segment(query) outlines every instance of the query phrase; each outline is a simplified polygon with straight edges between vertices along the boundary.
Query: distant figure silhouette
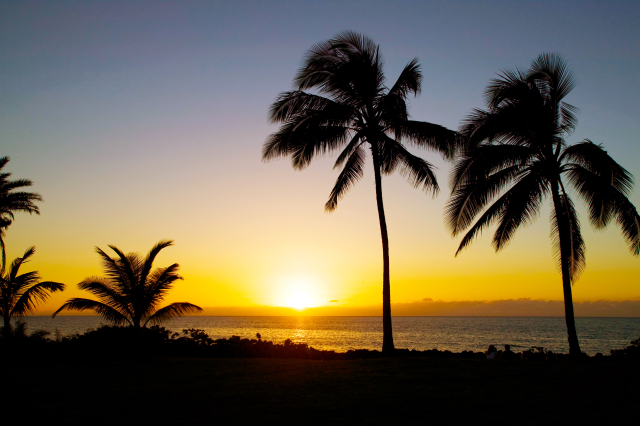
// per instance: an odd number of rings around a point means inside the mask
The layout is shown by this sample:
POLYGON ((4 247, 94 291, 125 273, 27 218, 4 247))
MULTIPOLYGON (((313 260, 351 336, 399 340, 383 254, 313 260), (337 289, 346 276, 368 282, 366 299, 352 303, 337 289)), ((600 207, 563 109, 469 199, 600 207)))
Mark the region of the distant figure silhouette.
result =
POLYGON ((518 359, 518 356, 510 349, 510 345, 506 344, 505 346, 505 350, 501 353, 500 359, 509 360, 518 359))
POLYGON ((490 345, 488 348, 488 350, 486 352, 487 359, 496 359, 497 350, 496 349, 494 345, 490 345))

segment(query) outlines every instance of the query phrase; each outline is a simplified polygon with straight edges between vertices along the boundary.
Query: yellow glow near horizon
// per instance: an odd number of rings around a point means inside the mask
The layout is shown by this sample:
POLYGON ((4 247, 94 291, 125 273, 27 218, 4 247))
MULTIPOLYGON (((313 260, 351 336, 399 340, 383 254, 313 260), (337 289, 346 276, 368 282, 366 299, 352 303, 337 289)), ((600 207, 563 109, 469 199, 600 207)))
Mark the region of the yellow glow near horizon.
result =
POLYGON ((286 306, 298 310, 303 310, 303 309, 315 306, 315 302, 306 292, 302 291, 297 291, 288 298, 286 302, 286 306))

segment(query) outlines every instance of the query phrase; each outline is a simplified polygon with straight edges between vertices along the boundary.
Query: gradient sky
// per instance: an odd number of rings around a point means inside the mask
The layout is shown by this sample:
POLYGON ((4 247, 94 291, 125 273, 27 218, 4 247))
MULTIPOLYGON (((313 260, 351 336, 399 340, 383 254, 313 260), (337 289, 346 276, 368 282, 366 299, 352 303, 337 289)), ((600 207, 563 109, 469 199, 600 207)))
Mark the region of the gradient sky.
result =
MULTIPOLYGON (((381 306, 382 255, 371 167, 331 215, 322 209, 339 172, 332 170, 333 158, 319 159, 303 172, 294 171, 287 160, 261 163, 261 147, 266 137, 278 128, 267 122, 267 109, 279 92, 287 90, 306 50, 346 29, 366 34, 382 47, 389 85, 409 60, 418 56, 424 75, 423 93, 410 103, 412 118, 455 128, 470 109, 481 106, 484 87, 502 68, 525 67, 541 52, 559 52, 573 69, 578 85, 566 100, 581 109, 577 130, 568 141, 588 138, 605 146, 609 153, 635 176, 640 177, 640 2, 498 1, 324 1, 178 2, 153 0, 133 2, 99 1, 0 2, 0 155, 12 157, 4 171, 35 181, 32 189, 44 196, 40 217, 20 213, 6 235, 10 260, 36 244, 37 254, 25 270, 39 270, 44 279, 67 283, 69 290, 52 298, 39 312, 51 312, 69 297, 86 296, 74 288, 84 277, 101 274, 94 246, 115 245, 125 251, 147 252, 161 238, 175 239, 176 245, 158 256, 157 267, 179 262, 183 277, 166 301, 188 301, 203 306, 283 306, 296 291, 306 293, 317 307, 381 306)), ((454 259, 457 242, 444 227, 442 211, 448 195, 447 175, 451 166, 427 151, 413 151, 437 165, 441 192, 436 199, 410 186, 397 174, 382 181, 390 237, 392 302, 406 304, 431 299, 445 302, 516 299, 562 300, 561 279, 552 257, 548 202, 534 225, 520 231, 504 251, 494 254, 488 232, 454 259)), ((640 300, 640 259, 631 256, 616 224, 599 233, 590 228, 582 203, 577 198, 587 249, 587 268, 573 289, 576 302, 640 300)), ((630 200, 640 207, 640 190, 635 188, 630 200)))

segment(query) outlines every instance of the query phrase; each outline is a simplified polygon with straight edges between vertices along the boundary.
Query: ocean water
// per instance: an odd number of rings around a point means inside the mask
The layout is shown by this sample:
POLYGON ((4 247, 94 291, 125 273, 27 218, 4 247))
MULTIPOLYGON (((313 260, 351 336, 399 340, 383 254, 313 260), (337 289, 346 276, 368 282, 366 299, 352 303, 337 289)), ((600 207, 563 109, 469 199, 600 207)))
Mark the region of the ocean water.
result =
MULTIPOLYGON (((459 352, 463 350, 484 351, 491 343, 500 349, 509 343, 516 352, 536 346, 557 352, 568 353, 568 347, 565 322, 563 317, 393 317, 394 342, 396 347, 420 350, 435 349, 459 352)), ((227 338, 234 335, 244 338, 254 338, 258 332, 263 339, 280 343, 287 339, 300 343, 305 343, 317 349, 334 350, 342 352, 352 349, 380 349, 382 342, 382 319, 378 317, 237 317, 191 316, 172 320, 163 324, 166 328, 179 333, 184 329, 191 328, 202 329, 213 338, 227 338)), ((576 323, 581 349, 590 355, 600 352, 608 354, 610 350, 626 347, 631 341, 640 337, 640 318, 592 318, 578 317, 576 323)), ((53 319, 47 316, 26 317, 27 332, 43 329, 51 332, 53 338, 57 332, 66 335, 81 333, 108 323, 99 317, 91 316, 60 316, 53 319)))

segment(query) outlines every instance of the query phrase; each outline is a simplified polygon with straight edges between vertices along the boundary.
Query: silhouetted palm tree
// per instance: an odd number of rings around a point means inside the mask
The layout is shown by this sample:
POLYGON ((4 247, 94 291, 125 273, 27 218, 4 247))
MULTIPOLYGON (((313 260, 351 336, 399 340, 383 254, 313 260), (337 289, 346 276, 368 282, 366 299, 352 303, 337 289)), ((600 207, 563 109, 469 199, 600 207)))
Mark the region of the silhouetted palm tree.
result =
POLYGON ((571 288, 585 265, 585 248, 577 215, 562 178, 569 182, 588 205, 590 223, 599 230, 613 220, 617 221, 633 255, 640 254, 640 219, 636 209, 627 198, 633 186, 633 177, 612 159, 602 147, 587 140, 568 146, 563 139, 575 129, 577 108, 562 101, 574 87, 574 80, 563 59, 555 54, 541 54, 526 73, 519 70, 507 70, 490 82, 485 91, 488 110, 474 110, 463 122, 461 132, 469 144, 468 150, 458 161, 452 173, 452 195, 446 206, 446 220, 455 236, 471 226, 461 242, 456 255, 464 248, 486 227, 497 221, 498 225, 492 243, 496 251, 503 249, 519 228, 535 220, 545 195, 551 197, 551 227, 558 264, 562 274, 566 322, 571 356, 580 355, 580 349, 575 327, 571 288))
POLYGON ((3 334, 4 339, 8 339, 11 333, 11 317, 21 317, 33 313, 38 304, 46 300, 50 295, 50 293, 64 290, 65 285, 57 282, 40 282, 40 277, 37 271, 33 271, 18 275, 20 267, 35 253, 35 247, 31 247, 25 251, 24 255, 15 259, 5 274, 5 263, 2 264, 2 273, 0 276, 0 313, 2 314, 4 323, 3 334))
POLYGON ((125 254, 115 246, 109 246, 119 257, 112 258, 96 246, 96 251, 100 256, 106 277, 88 277, 77 285, 82 290, 86 290, 95 295, 98 299, 73 298, 66 301, 52 316, 54 317, 64 309, 81 311, 92 310, 107 320, 117 325, 127 324, 135 329, 145 327, 147 323, 158 324, 169 319, 201 311, 201 307, 185 302, 173 303, 157 310, 159 305, 176 280, 183 278, 178 273, 179 264, 173 264, 168 267, 152 269, 154 259, 162 249, 174 245, 172 240, 163 240, 156 244, 144 259, 137 253, 125 254))
POLYGON ((332 39, 322 42, 311 48, 294 80, 297 90, 282 92, 270 108, 270 122, 283 124, 279 130, 268 138, 264 145, 262 155, 263 161, 290 155, 294 169, 303 170, 316 156, 341 150, 333 168, 342 168, 324 209, 329 212, 336 210, 338 202, 351 187, 362 178, 367 149, 372 155, 378 213, 382 239, 383 257, 383 353, 394 350, 391 321, 388 235, 382 197, 381 176, 399 170, 415 188, 420 186, 435 195, 439 189, 431 164, 409 152, 401 142, 406 141, 417 147, 436 150, 447 158, 453 158, 457 133, 435 124, 409 120, 406 100, 411 94, 418 95, 421 89, 422 75, 416 58, 408 63, 393 86, 386 88, 382 60, 378 46, 368 37, 351 32, 342 32, 332 39), (307 93, 306 89, 316 89, 319 94, 307 93))
MULTIPOLYGON (((37 201, 42 201, 42 197, 38 193, 22 192, 16 192, 15 189, 31 186, 33 181, 25 179, 13 180, 9 180, 11 173, 0 173, 0 249, 2 253, 2 265, 6 265, 6 257, 4 241, 5 231, 14 219, 14 212, 21 211, 39 214, 39 208, 33 203, 37 201)), ((0 172, 11 159, 5 156, 0 158, 0 172)))

